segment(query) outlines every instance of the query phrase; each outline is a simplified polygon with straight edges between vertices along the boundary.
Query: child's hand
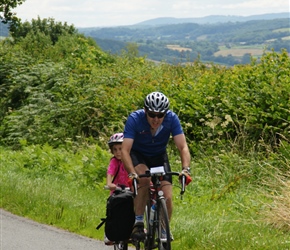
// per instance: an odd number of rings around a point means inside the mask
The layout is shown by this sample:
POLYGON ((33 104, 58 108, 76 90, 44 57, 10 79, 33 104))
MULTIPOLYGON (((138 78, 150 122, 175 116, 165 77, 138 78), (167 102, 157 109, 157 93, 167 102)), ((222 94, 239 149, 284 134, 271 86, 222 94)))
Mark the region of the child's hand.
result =
POLYGON ((112 190, 116 190, 117 186, 113 183, 111 183, 107 185, 109 189, 109 190, 114 191, 112 190))

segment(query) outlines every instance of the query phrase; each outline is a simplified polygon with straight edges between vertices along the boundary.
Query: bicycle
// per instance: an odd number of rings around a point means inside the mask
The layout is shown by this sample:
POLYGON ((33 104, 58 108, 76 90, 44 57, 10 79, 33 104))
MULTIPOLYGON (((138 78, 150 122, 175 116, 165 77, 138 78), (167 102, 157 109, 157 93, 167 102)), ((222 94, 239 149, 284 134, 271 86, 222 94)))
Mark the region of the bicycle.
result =
MULTIPOLYGON (((168 213, 165 198, 161 189, 161 182, 164 175, 172 175, 180 176, 180 172, 165 172, 163 165, 158 167, 153 167, 144 174, 139 175, 139 178, 151 177, 151 181, 152 185, 150 185, 149 190, 149 198, 145 211, 144 222, 144 226, 146 237, 143 242, 139 241, 132 241, 132 243, 136 248, 137 250, 141 249, 141 242, 144 246, 144 249, 147 250, 155 249, 162 250, 171 250, 171 237, 169 221, 168 213), (155 210, 151 211, 151 206, 155 206, 155 210), (165 238, 163 237, 165 234, 165 238)), ((185 191, 185 183, 186 179, 185 175, 181 175, 181 183, 182 185, 180 194, 183 195, 185 191)), ((135 179, 133 183, 135 195, 138 195, 137 188, 137 182, 135 179)))
MULTIPOLYGON (((114 245, 114 250, 128 250, 129 243, 135 246, 136 250, 141 250, 143 245, 145 250, 150 250, 158 248, 158 250, 171 250, 171 237, 169 221, 165 197, 163 195, 163 191, 160 189, 161 185, 162 177, 165 175, 173 175, 180 176, 180 172, 168 172, 166 173, 163 166, 153 167, 148 170, 143 174, 139 175, 139 178, 151 177, 151 183, 153 184, 148 187, 149 194, 149 198, 148 202, 146 206, 144 220, 144 229, 146 234, 146 238, 142 241, 138 241, 130 239, 122 241, 116 241, 112 242, 113 247, 114 245), (155 213, 151 213, 151 208, 154 203, 155 208, 155 213), (162 233, 166 235, 165 239, 162 237, 162 233)), ((138 195, 138 188, 137 179, 134 179, 132 184, 133 184, 133 194, 134 196, 138 195)), ((183 195, 185 191, 185 182, 186 178, 183 174, 181 180, 181 185, 182 185, 180 194, 183 195)), ((116 187, 123 192, 127 192, 132 193, 132 191, 128 188, 120 187, 116 187)), ((105 186, 105 190, 109 188, 105 186)), ((97 227, 100 228, 101 224, 97 227)))

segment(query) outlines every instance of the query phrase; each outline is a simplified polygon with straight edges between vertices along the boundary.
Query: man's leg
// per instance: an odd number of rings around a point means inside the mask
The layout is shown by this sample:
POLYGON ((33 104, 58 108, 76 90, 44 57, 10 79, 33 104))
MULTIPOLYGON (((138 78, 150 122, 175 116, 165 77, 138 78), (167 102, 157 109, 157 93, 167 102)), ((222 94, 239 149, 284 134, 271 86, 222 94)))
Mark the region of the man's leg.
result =
MULTIPOLYGON (((132 236, 130 237, 141 240, 145 238, 144 227, 144 223, 143 218, 145 210, 145 207, 147 203, 149 197, 148 196, 148 190, 150 183, 150 178, 140 178, 139 181, 138 187, 139 187, 138 191, 138 195, 134 198, 135 214, 136 218, 134 227, 132 232, 132 236)), ((146 165, 142 164, 140 164, 135 167, 135 169, 138 175, 140 174, 144 174, 147 169, 148 169, 146 165)))
MULTIPOLYGON (((149 197, 148 196, 148 189, 150 185, 150 178, 146 178, 144 177, 139 179, 138 190, 138 194, 135 198, 134 200, 135 208, 135 214, 138 215, 144 215, 146 205, 149 197)), ((147 169, 148 169, 146 165, 142 164, 140 164, 136 166, 135 169, 138 175, 143 174, 144 174, 147 169)))

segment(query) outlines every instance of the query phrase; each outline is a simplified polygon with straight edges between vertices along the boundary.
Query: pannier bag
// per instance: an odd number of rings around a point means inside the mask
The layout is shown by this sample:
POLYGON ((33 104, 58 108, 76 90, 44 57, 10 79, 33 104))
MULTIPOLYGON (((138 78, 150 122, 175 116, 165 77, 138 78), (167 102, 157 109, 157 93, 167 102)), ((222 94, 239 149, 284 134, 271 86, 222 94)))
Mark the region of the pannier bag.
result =
POLYGON ((130 237, 135 220, 134 206, 133 199, 133 194, 126 192, 119 191, 115 191, 107 200, 106 214, 106 218, 102 219, 102 223, 96 228, 99 229, 105 222, 105 234, 108 239, 112 241, 121 241, 128 240, 130 237))

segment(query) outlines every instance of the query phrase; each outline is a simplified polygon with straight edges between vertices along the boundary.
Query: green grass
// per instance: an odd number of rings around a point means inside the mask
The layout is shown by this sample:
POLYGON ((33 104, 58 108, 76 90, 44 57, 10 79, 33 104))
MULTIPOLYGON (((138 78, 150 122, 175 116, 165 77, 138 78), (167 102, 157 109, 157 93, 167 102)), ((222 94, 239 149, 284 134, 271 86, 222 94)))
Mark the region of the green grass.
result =
POLYGON ((1 207, 16 214, 33 219, 39 222, 65 229, 94 238, 102 238, 102 233, 94 229, 101 217, 104 217, 104 207, 106 196, 105 192, 95 189, 87 189, 83 187, 79 187, 77 183, 57 179, 52 176, 45 178, 31 178, 25 174, 17 172, 2 170, 1 183, 1 192, 3 196, 1 199, 1 207))
MULTIPOLYGON (((232 152, 215 153, 211 155, 201 154, 193 160, 193 181, 188 187, 183 199, 180 199, 177 180, 174 184, 174 212, 171 224, 172 232, 174 236, 173 249, 185 250, 194 249, 290 249, 290 236, 289 229, 274 227, 273 221, 264 218, 275 218, 269 212, 269 205, 273 205, 274 200, 268 185, 263 184, 264 179, 269 183, 275 183, 276 177, 276 168, 268 164, 258 155, 241 156, 232 152)), ((79 169, 78 178, 73 178, 74 173, 69 171, 65 174, 62 169, 61 174, 56 170, 62 167, 55 165, 54 171, 48 170, 39 175, 40 165, 27 168, 28 158, 23 155, 32 155, 32 152, 38 152, 36 156, 48 164, 48 159, 54 159, 61 154, 66 159, 70 159, 72 164, 79 161, 79 155, 90 155, 97 154, 95 148, 82 150, 78 153, 45 147, 42 152, 37 146, 26 148, 22 151, 12 151, 1 148, 1 174, 0 178, 1 192, 1 207, 16 214, 44 223, 69 230, 93 238, 103 240, 103 228, 99 230, 94 229, 99 223, 101 218, 105 216, 105 205, 108 192, 102 189, 106 179, 102 178, 96 181, 93 175, 90 181, 79 169)), ((170 155, 173 169, 177 170, 179 165, 176 156, 170 155)), ((105 156, 95 167, 96 171, 103 164, 107 164, 105 156)), ((79 164, 78 168, 85 170, 84 166, 88 159, 83 157, 83 165, 79 164)))

